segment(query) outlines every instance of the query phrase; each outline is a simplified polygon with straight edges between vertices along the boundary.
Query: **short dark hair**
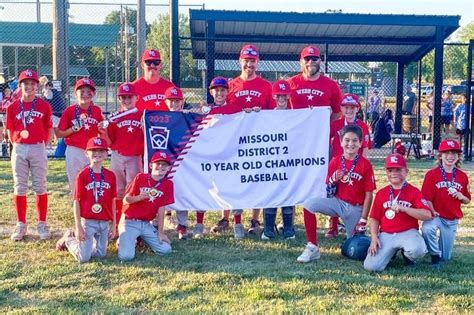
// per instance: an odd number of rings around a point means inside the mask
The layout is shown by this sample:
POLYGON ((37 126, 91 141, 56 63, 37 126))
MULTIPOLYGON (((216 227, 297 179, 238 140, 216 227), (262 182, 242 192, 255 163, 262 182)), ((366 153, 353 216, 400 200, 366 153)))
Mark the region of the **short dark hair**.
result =
POLYGON ((362 142, 363 137, 363 133, 361 128, 357 125, 347 125, 343 127, 340 132, 340 140, 341 138, 341 141, 345 134, 346 134, 350 132, 356 134, 356 135, 359 139, 360 142, 362 142))
POLYGON ((53 87, 53 83, 52 82, 48 82, 44 85, 52 88, 53 87))

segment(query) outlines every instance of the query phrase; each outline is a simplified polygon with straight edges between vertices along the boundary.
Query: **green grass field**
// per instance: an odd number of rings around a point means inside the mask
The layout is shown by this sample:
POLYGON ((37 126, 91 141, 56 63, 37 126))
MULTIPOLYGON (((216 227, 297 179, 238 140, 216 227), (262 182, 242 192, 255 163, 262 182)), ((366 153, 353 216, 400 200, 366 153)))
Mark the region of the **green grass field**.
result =
MULTIPOLYGON (((202 240, 178 241, 174 231, 167 232, 172 238, 173 253, 165 257, 156 256, 147 250, 139 253, 134 262, 124 263, 118 262, 116 245, 110 244, 107 258, 80 265, 68 253, 55 251, 54 245, 64 228, 72 226, 73 218, 63 161, 50 161, 49 170, 50 211, 48 216, 54 237, 49 241, 39 241, 36 234, 33 194, 29 196, 29 229, 31 233, 24 242, 14 243, 8 238, 16 219, 11 205, 12 181, 9 161, 0 161, 0 313, 74 313, 78 312, 123 313, 153 312, 170 313, 294 313, 309 312, 356 313, 379 312, 472 313, 474 308, 474 205, 464 207, 465 218, 462 222, 454 252, 454 259, 441 270, 432 270, 427 256, 413 269, 405 268, 400 257, 384 273, 372 274, 364 271, 361 263, 342 258, 339 247, 342 237, 329 241, 324 239, 324 228, 319 233, 322 256, 320 261, 304 265, 296 263, 296 258, 304 248, 305 241, 301 210, 297 213, 297 240, 264 242, 254 236, 241 241, 234 240, 232 235, 209 236, 202 240)), ((411 162, 410 182, 420 186, 426 169, 432 167, 433 161, 411 162)), ((383 187, 386 182, 381 162, 375 162, 377 187, 383 187)), ((217 213, 207 214, 205 224, 209 228, 218 218, 217 213)), ((474 182, 473 163, 464 166, 470 171, 470 182, 474 182)), ((245 212, 245 224, 249 218, 249 212, 245 212)), ((194 219, 193 213, 190 218, 191 226, 194 219)))

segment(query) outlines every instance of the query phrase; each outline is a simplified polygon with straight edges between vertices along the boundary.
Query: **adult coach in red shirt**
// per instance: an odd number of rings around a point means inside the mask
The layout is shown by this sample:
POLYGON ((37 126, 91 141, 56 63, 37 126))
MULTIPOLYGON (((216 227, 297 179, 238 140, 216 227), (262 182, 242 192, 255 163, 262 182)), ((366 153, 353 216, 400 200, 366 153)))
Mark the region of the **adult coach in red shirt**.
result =
POLYGON ((165 97, 164 95, 166 90, 175 85, 171 82, 161 77, 160 73, 162 65, 159 51, 155 49, 148 49, 143 52, 141 65, 145 75, 132 83, 138 96, 136 107, 140 110, 150 110, 167 111, 169 110, 164 101, 165 97))
POLYGON ((247 111, 265 109, 274 109, 274 101, 272 97, 272 84, 268 81, 257 75, 256 72, 259 61, 259 53, 256 47, 252 45, 244 45, 241 50, 240 55, 239 62, 241 69, 241 74, 229 82, 229 91, 227 101, 229 104, 236 105, 247 111))
POLYGON ((314 46, 307 46, 300 52, 300 59, 301 73, 298 74, 288 79, 292 92, 290 99, 291 108, 294 109, 323 106, 331 106, 331 121, 340 118, 342 94, 339 86, 337 82, 331 79, 320 72, 321 61, 319 49, 314 46))
MULTIPOLYGON (((247 112, 254 111, 258 111, 262 109, 272 109, 275 107, 272 95, 272 84, 256 74, 257 67, 259 62, 259 50, 253 45, 244 45, 240 52, 239 62, 241 69, 241 74, 230 81, 227 102, 233 106, 236 106, 247 112)), ((260 225, 259 219, 260 209, 254 209, 253 214, 248 233, 253 234, 259 233, 260 225)))

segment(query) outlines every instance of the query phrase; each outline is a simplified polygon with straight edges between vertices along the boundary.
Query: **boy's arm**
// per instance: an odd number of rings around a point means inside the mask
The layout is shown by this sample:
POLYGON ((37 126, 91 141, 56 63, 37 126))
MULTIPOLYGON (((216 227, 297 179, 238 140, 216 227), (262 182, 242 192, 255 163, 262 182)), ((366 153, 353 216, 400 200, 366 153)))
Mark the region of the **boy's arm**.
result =
POLYGON ((134 196, 129 193, 127 194, 126 194, 123 200, 124 201, 123 203, 124 205, 138 203, 136 202, 140 202, 149 198, 149 196, 148 195, 144 193, 134 196))
POLYGON ((117 237, 117 232, 116 225, 117 227, 116 216, 116 202, 117 198, 113 198, 112 201, 112 225, 109 232, 109 239, 111 239, 115 238, 116 235, 117 237))
POLYGON ((414 218, 418 220, 424 221, 432 219, 432 214, 430 210, 417 208, 411 208, 399 205, 396 205, 394 211, 399 212, 404 212, 414 218))
POLYGON ((363 205, 361 217, 355 228, 357 234, 358 233, 365 233, 366 229, 368 215, 372 204, 373 198, 373 193, 373 191, 365 192, 364 202, 363 205))
POLYGON ((159 238, 160 240, 165 242, 170 243, 170 241, 169 239, 164 232, 164 217, 166 210, 164 206, 160 207, 157 214, 158 224, 158 228, 159 238))
POLYGON ((379 227, 379 221, 373 218, 371 218, 370 230, 371 234, 371 243, 368 249, 368 254, 372 255, 372 256, 376 254, 377 250, 382 247, 381 246, 380 241, 378 237, 379 227))
POLYGON ((80 208, 80 204, 78 200, 76 199, 75 199, 73 204, 73 208, 75 223, 75 235, 77 240, 81 241, 85 240, 85 237, 84 230, 81 224, 80 208))

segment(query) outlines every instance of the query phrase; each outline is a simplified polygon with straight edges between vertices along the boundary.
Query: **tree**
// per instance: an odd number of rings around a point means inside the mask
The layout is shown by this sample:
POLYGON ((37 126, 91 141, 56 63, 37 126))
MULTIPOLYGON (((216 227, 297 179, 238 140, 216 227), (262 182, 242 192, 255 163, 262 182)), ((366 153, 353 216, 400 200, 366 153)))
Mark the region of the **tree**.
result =
POLYGON ((464 26, 456 32, 456 37, 459 41, 463 43, 467 43, 471 40, 474 39, 474 21, 471 21, 470 23, 464 26))
MULTIPOLYGON (((169 78, 170 72, 169 66, 170 54, 169 48, 170 46, 170 18, 169 14, 159 15, 159 16, 151 25, 147 40, 147 46, 151 48, 155 48, 159 50, 163 64, 162 69, 162 76, 169 78)), ((180 50, 181 76, 181 81, 200 81, 200 74, 197 68, 197 61, 193 59, 191 51, 186 50, 180 50)), ((179 13, 179 33, 180 37, 190 37, 189 19, 188 16, 179 13)), ((180 47, 191 47, 190 40, 180 40, 180 47)))

